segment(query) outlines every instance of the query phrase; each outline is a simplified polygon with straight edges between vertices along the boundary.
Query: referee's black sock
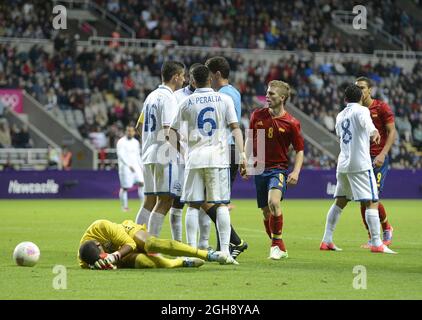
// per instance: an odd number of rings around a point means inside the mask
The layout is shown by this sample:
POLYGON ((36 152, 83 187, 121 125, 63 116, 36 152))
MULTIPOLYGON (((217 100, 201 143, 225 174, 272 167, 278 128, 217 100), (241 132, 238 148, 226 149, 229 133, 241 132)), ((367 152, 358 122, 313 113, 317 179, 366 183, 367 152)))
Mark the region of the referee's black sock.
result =
POLYGON ((231 230, 230 243, 234 245, 240 245, 242 241, 236 232, 232 225, 231 226, 231 230))
MULTIPOLYGON (((216 230, 217 246, 216 250, 219 251, 220 249, 219 235, 216 222, 217 218, 217 206, 215 205, 208 210, 206 212, 213 222, 214 222, 216 230)), ((241 240, 232 225, 231 226, 231 230, 230 243, 234 245, 239 245, 241 244, 241 240)))

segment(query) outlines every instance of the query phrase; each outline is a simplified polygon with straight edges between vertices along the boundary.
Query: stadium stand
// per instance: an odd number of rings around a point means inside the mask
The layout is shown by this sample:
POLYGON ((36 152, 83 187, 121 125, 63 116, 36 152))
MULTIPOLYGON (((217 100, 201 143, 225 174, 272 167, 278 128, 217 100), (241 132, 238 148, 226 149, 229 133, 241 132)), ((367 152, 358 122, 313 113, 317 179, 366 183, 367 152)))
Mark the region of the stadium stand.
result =
MULTIPOLYGON (((312 52, 363 52, 370 53, 383 42, 382 37, 377 38, 373 31, 382 30, 384 35, 395 38, 399 42, 403 43, 406 49, 415 50, 422 50, 421 23, 413 13, 411 8, 403 6, 399 1, 387 0, 380 7, 376 1, 365 2, 368 16, 375 16, 373 29, 366 38, 346 37, 344 31, 338 28, 338 22, 332 19, 336 12, 352 11, 357 2, 352 0, 343 1, 323 0, 303 0, 288 2, 279 1, 263 2, 248 0, 224 1, 208 1, 204 0, 180 2, 175 1, 155 2, 140 0, 127 1, 111 0, 96 0, 88 2, 90 6, 81 1, 83 9, 99 14, 98 10, 106 10, 113 22, 117 21, 116 17, 123 22, 114 29, 104 23, 92 21, 79 22, 77 31, 82 36, 93 33, 91 29, 100 30, 107 30, 106 36, 124 36, 128 34, 128 30, 122 30, 121 25, 132 30, 137 38, 150 39, 175 40, 180 45, 233 48, 292 50, 308 50, 312 52)), ((36 0, 32 1, 3 1, 0 5, 0 37, 54 38, 57 34, 50 26, 52 5, 50 1, 36 0)), ((57 1, 55 2, 76 6, 78 1, 57 1)), ((419 2, 416 7, 416 11, 422 10, 419 2)))
MULTIPOLYGON (((51 3, 43 1, 12 1, 11 14, 7 3, 0 4, 0 36, 15 37, 49 38, 55 42, 52 52, 40 45, 34 45, 27 50, 20 50, 8 43, 0 43, 0 88, 23 88, 29 93, 60 121, 77 132, 100 151, 100 158, 107 159, 103 151, 114 147, 116 140, 123 134, 124 126, 138 117, 145 96, 159 84, 160 66, 165 58, 179 59, 189 65, 198 61, 205 61, 212 53, 205 48, 168 50, 164 48, 131 51, 124 48, 103 48, 85 46, 78 49, 74 36, 54 33, 47 27, 51 18, 45 15, 51 10, 51 3)), ((361 44, 352 46, 349 38, 334 28, 331 20, 334 10, 351 10, 354 1, 315 1, 321 10, 312 15, 312 1, 297 1, 282 5, 277 1, 275 5, 246 1, 221 1, 215 4, 203 0, 183 3, 169 1, 162 4, 139 1, 97 0, 93 2, 135 29, 138 38, 174 40, 183 45, 218 47, 235 47, 253 49, 274 49, 303 51, 372 52, 361 44), (213 20, 203 12, 213 12, 213 20), (236 25, 231 17, 236 14, 236 25)), ((308 56, 284 56, 274 61, 262 59, 251 59, 239 52, 224 52, 232 68, 232 81, 242 94, 243 110, 242 125, 247 128, 251 110, 260 105, 258 98, 265 95, 266 83, 274 79, 282 79, 290 83, 295 90, 291 103, 332 133, 336 116, 342 105, 342 93, 345 83, 350 82, 359 74, 373 79, 377 86, 376 97, 388 102, 396 114, 396 124, 399 135, 391 153, 393 168, 422 167, 422 65, 419 59, 409 71, 397 64, 380 59, 377 63, 364 62, 356 58, 333 59, 329 57, 322 62, 308 56)), ((366 4, 369 12, 375 15, 382 28, 405 43, 408 48, 420 49, 420 24, 414 14, 407 13, 398 2, 391 1, 389 6, 377 6, 373 1, 366 4)), ((307 153, 311 161, 304 166, 315 167, 332 167, 334 163, 312 145, 307 145, 307 153)), ((2 140, 8 146, 4 127, 10 127, 12 138, 17 135, 9 125, 1 124, 2 140)))
MULTIPOLYGON (((266 2, 247 0, 225 1, 207 1, 203 0, 182 2, 154 2, 138 0, 133 1, 97 0, 96 2, 106 6, 109 11, 134 29, 138 38, 175 40, 181 45, 219 47, 294 50, 353 52, 371 52, 377 45, 375 38, 370 37, 356 45, 353 41, 343 41, 341 33, 332 22, 332 14, 339 10, 352 10, 357 1, 303 0, 287 2, 279 1, 266 2)), ((379 6, 376 1, 366 1, 367 15, 375 16, 376 27, 405 43, 406 47, 412 50, 422 50, 420 26, 395 0, 388 0, 379 6)))
MULTIPOLYGON (((2 87, 21 87, 31 94, 59 119, 64 121, 73 128, 78 128, 83 138, 91 140, 98 149, 105 147, 113 147, 115 132, 122 133, 122 128, 138 117, 141 104, 145 96, 159 84, 159 67, 165 57, 158 52, 144 53, 118 51, 113 52, 91 49, 85 49, 73 56, 66 53, 65 49, 58 53, 49 54, 36 45, 27 52, 18 52, 8 46, 0 45, 0 60, 5 71, 3 78, 2 87)), ((410 165, 420 166, 420 132, 422 106, 420 100, 422 96, 421 86, 411 85, 422 81, 420 62, 416 63, 411 72, 406 73, 400 67, 379 62, 378 64, 362 64, 355 60, 317 65, 310 61, 302 61, 291 58, 281 59, 275 65, 264 61, 245 61, 239 54, 228 57, 234 71, 233 78, 243 97, 243 125, 247 124, 250 111, 256 104, 255 96, 265 96, 265 85, 269 80, 281 78, 290 83, 295 90, 292 103, 332 132, 336 115, 342 104, 342 91, 344 84, 354 80, 353 74, 370 76, 377 84, 378 88, 376 95, 389 103, 395 111, 399 140, 393 154, 393 163, 399 148, 406 148, 412 159, 406 159, 410 165)), ((205 61, 208 55, 178 51, 173 57, 184 61, 188 66, 194 61, 205 61)))
POLYGON ((26 1, 13 1, 7 0, 0 2, 0 37, 13 37, 36 38, 51 38, 53 29, 51 28, 52 14, 52 3, 49 1, 38 0, 26 1))

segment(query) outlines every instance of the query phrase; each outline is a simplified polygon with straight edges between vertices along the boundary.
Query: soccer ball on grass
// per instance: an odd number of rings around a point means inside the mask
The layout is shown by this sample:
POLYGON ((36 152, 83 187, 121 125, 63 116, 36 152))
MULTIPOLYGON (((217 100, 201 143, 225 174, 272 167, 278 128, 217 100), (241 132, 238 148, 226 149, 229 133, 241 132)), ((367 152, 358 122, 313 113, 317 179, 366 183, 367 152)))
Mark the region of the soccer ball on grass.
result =
POLYGON ((18 266, 27 266, 31 267, 35 265, 38 261, 40 257, 40 251, 37 245, 31 242, 20 242, 16 247, 13 253, 13 259, 18 266))

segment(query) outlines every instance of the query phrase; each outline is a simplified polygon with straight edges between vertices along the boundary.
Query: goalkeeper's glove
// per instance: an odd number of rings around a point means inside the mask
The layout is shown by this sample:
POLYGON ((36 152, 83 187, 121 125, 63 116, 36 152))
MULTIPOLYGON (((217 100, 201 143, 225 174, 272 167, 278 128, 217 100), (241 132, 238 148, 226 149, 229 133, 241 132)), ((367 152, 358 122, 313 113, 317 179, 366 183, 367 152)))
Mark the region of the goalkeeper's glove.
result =
POLYGON ((96 261, 94 265, 96 270, 97 269, 102 269, 100 270, 109 269, 116 269, 115 263, 119 261, 120 259, 120 253, 117 251, 111 254, 105 253, 101 253, 100 255, 100 259, 96 261))

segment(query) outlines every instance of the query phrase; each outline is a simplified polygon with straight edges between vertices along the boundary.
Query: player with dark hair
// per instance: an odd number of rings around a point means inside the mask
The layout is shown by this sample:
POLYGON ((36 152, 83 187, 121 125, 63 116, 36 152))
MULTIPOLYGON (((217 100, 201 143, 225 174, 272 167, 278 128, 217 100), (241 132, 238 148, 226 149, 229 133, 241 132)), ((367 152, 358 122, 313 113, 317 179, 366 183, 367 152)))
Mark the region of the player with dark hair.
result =
POLYGON ((379 144, 381 138, 371 119, 369 110, 361 105, 362 101, 362 90, 356 85, 349 85, 345 91, 345 101, 347 104, 346 108, 337 115, 335 128, 337 136, 340 138, 340 153, 338 159, 336 179, 337 177, 337 182, 334 196, 335 202, 330 208, 327 214, 324 236, 320 245, 320 250, 329 251, 342 251, 333 243, 333 234, 343 209, 344 209, 350 200, 359 201, 365 208, 365 217, 370 233, 370 246, 371 252, 380 253, 395 253, 382 243, 380 236, 380 223, 378 213, 378 193, 375 187, 376 182, 372 166, 369 148, 371 138, 374 143, 379 144))
POLYGON ((221 56, 216 56, 207 60, 205 64, 209 69, 214 76, 212 84, 213 87, 221 87, 221 82, 226 82, 222 80, 227 80, 227 84, 228 84, 228 80, 230 72, 230 66, 226 58, 225 58, 221 56))
MULTIPOLYGON (((197 244, 197 248, 206 249, 209 247, 209 235, 211 219, 201 207, 197 216, 191 216, 191 212, 187 213, 185 221, 186 225, 194 224, 199 229, 199 240, 197 244)), ((182 241, 182 214, 184 205, 180 200, 180 195, 174 199, 174 201, 169 215, 172 238, 173 240, 182 241)), ((193 63, 189 69, 189 81, 187 86, 178 90, 174 94, 177 102, 180 103, 193 93, 196 89, 193 78, 193 70, 197 67, 203 65, 199 63, 193 63)), ((181 127, 180 134, 182 138, 181 144, 186 147, 188 136, 186 122, 181 127)), ((183 182, 184 178, 185 164, 178 162, 179 181, 183 182)), ((183 156, 179 156, 179 161, 183 156)))
MULTIPOLYGON (((186 161, 185 178, 181 200, 189 204, 187 211, 187 217, 198 217, 200 207, 206 204, 213 204, 216 208, 216 225, 222 252, 230 254, 230 214, 227 206, 230 202, 230 171, 229 147, 227 140, 230 133, 226 130, 230 127, 244 164, 243 139, 232 99, 228 96, 214 91, 211 87, 211 80, 210 71, 207 67, 202 65, 195 68, 192 72, 196 89, 194 93, 187 98, 179 105, 180 111, 177 117, 171 125, 172 135, 169 140, 172 145, 177 148, 180 137, 179 133, 181 125, 185 122, 187 123, 189 136, 187 152, 185 157, 186 161)), ((196 247, 197 224, 186 223, 187 242, 196 247)), ((230 259, 226 263, 238 264, 231 255, 230 259)))
POLYGON ((171 207, 173 202, 173 198, 179 195, 181 186, 177 169, 169 159, 162 159, 159 152, 162 146, 167 143, 164 139, 160 138, 165 136, 165 132, 169 129, 170 124, 178 112, 177 102, 174 96, 174 91, 182 87, 185 80, 185 65, 176 61, 166 61, 163 65, 161 71, 162 84, 155 90, 148 95, 144 102, 143 109, 141 114, 138 120, 137 127, 142 127, 141 133, 142 139, 142 159, 144 174, 144 188, 145 200, 137 215, 136 220, 137 224, 147 224, 149 232, 155 236, 159 236, 165 216, 171 207))
MULTIPOLYGON (((269 82, 266 97, 268 107, 255 110, 252 114, 250 120, 250 129, 254 135, 251 140, 247 135, 246 146, 246 153, 249 157, 253 150, 253 155, 257 157, 258 144, 262 143, 258 138, 259 130, 265 130, 265 159, 258 158, 257 166, 265 167, 263 173, 255 176, 255 182, 258 206, 263 212, 265 230, 272 241, 269 258, 276 260, 289 257, 282 237, 283 223, 283 215, 281 210, 280 203, 284 198, 286 190, 288 184, 297 185, 304 156, 304 140, 301 134, 300 122, 288 113, 285 109, 285 105, 290 96, 290 86, 285 82, 274 80, 269 82), (293 171, 289 174, 288 169, 289 161, 288 152, 291 144, 296 152, 293 171)), ((242 172, 243 176, 248 172, 242 172)))
MULTIPOLYGON (((355 83, 363 92, 362 104, 369 109, 372 120, 375 126, 378 130, 382 139, 379 144, 371 143, 370 148, 370 152, 379 193, 382 192, 389 167, 389 159, 388 154, 394 142, 396 136, 396 132, 394 114, 388 104, 380 100, 374 99, 371 97, 373 85, 371 80, 365 77, 358 77, 355 83)), ((383 243, 386 245, 391 245, 393 234, 393 228, 390 224, 387 217, 387 213, 382 203, 378 201, 379 216, 383 232, 383 243)), ((369 230, 365 218, 365 207, 361 205, 361 213, 364 224, 367 230, 369 230)), ((365 244, 361 247, 368 248, 369 244, 365 244)))
MULTIPOLYGON (((212 88, 220 93, 230 96, 234 104, 236 113, 239 123, 241 119, 241 96, 239 91, 229 83, 230 67, 228 60, 221 56, 216 56, 207 60, 205 64, 211 72, 211 84, 212 88)), ((245 250, 248 248, 248 244, 240 238, 232 226, 231 227, 230 249, 234 258, 235 258, 245 250)), ((232 137, 231 136, 228 142, 230 145, 230 185, 231 191, 239 168, 238 161, 236 161, 236 147, 232 137)), ((207 213, 214 222, 216 221, 216 207, 211 207, 207 209, 207 213)), ((217 241, 217 251, 219 248, 219 244, 217 241)), ((217 230, 217 239, 219 239, 218 234, 217 230)))
POLYGON ((183 63, 176 61, 167 61, 163 63, 161 70, 161 76, 163 84, 168 83, 175 79, 173 78, 175 77, 179 79, 177 80, 183 80, 182 82, 178 84, 178 86, 182 87, 184 80, 184 74, 185 66, 183 63))
POLYGON ((229 255, 221 252, 201 250, 173 240, 163 239, 156 238, 148 233, 145 225, 139 225, 130 220, 125 220, 120 225, 107 220, 97 220, 92 223, 85 232, 80 241, 80 245, 78 255, 79 263, 82 268, 100 269, 131 268, 163 268, 186 267, 200 267, 204 262, 204 260, 225 263, 226 259, 231 258, 229 255), (168 259, 161 256, 155 253, 160 253, 185 258, 168 259))
POLYGON ((142 168, 142 161, 140 155, 140 143, 135 137, 135 129, 133 125, 128 125, 126 128, 126 134, 118 140, 116 146, 118 161, 118 166, 119 178, 121 187, 119 192, 119 196, 121 203, 122 210, 127 213, 128 209, 128 189, 132 188, 133 185, 136 185, 138 189, 138 194, 141 204, 144 198, 143 188, 144 182, 142 168))

